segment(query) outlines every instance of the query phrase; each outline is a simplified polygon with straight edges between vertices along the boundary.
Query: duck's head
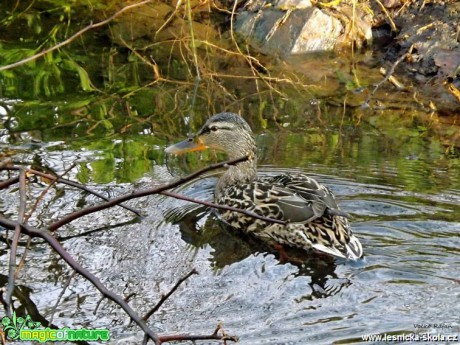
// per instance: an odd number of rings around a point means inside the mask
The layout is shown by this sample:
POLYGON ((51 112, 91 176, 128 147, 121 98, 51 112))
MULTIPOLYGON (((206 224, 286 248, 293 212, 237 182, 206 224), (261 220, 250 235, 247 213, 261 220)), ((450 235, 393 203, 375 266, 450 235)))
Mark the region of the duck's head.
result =
POLYGON ((251 129, 245 120, 237 114, 227 112, 223 112, 215 115, 210 118, 196 134, 183 141, 170 146, 164 151, 169 154, 181 154, 196 151, 201 151, 210 148, 223 151, 232 159, 238 158, 248 154, 254 156, 256 148, 251 129))

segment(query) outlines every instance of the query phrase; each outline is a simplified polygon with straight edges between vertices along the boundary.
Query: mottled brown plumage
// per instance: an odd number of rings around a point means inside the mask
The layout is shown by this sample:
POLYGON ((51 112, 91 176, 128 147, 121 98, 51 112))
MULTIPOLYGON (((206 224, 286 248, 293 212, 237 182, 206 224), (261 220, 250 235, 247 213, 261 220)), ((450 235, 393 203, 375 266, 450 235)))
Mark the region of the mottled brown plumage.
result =
POLYGON ((270 243, 276 243, 308 250, 312 248, 332 255, 355 260, 363 255, 361 243, 353 234, 349 226, 346 214, 340 211, 333 195, 330 190, 313 179, 303 174, 284 174, 273 177, 259 178, 257 174, 257 166, 256 145, 249 125, 238 115, 231 113, 220 113, 210 118, 195 136, 183 142, 168 147, 165 152, 175 154, 212 148, 226 152, 231 160, 249 154, 254 158, 228 168, 219 179, 215 189, 215 203, 231 206, 247 210, 266 217, 289 221, 287 225, 270 223, 235 212, 229 211, 220 212, 223 221, 238 230, 270 243))

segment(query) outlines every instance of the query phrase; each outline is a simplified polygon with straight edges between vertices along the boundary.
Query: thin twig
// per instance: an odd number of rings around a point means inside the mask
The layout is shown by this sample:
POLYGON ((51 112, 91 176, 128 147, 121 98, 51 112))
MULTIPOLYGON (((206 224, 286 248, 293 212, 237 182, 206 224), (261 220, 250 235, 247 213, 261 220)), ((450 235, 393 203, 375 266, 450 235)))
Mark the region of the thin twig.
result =
POLYGON ((198 64, 198 58, 197 49, 194 32, 193 28, 193 24, 191 6, 190 1, 192 0, 186 0, 187 5, 186 3, 187 18, 189 25, 191 41, 192 52, 193 54, 193 60, 195 65, 196 77, 195 75, 196 80, 200 80, 201 79, 200 72, 198 64))
MULTIPOLYGON (((198 274, 198 273, 194 267, 187 275, 186 275, 180 279, 179 280, 167 294, 162 296, 161 298, 153 308, 148 312, 144 315, 143 320, 146 321, 150 318, 150 316, 154 314, 163 304, 177 289, 181 284, 187 280, 190 276, 194 274, 198 274)), ((147 344, 148 340, 148 338, 145 334, 144 337, 142 344, 147 344)))
MULTIPOLYGON (((79 183, 60 177, 42 172, 37 170, 31 169, 26 169, 27 172, 41 177, 62 183, 79 189, 83 190, 104 200, 108 202, 109 198, 79 183)), ((129 206, 122 204, 117 205, 121 207, 136 214, 137 216, 141 216, 141 212, 129 206)), ((0 170, 19 170, 23 167, 14 166, 4 166, 0 168, 0 170)))
POLYGON ((246 210, 233 207, 224 205, 220 205, 213 203, 201 200, 196 199, 182 195, 172 192, 166 191, 158 193, 164 195, 178 199, 195 203, 204 205, 208 207, 213 208, 227 210, 236 212, 244 214, 254 218, 262 220, 271 223, 275 223, 279 224, 286 225, 289 223, 285 221, 272 218, 265 217, 252 212, 246 210))
POLYGON ((223 331, 221 322, 219 323, 215 330, 212 334, 208 335, 195 335, 185 334, 171 335, 159 336, 160 344, 167 342, 178 341, 191 341, 193 342, 197 340, 219 340, 224 341, 224 344, 226 344, 226 341, 238 342, 239 341, 238 337, 226 335, 223 331), (219 335, 219 331, 222 331, 222 335, 219 335))
POLYGON ((369 106, 369 102, 373 97, 376 92, 384 82, 385 82, 391 77, 394 72, 395 68, 411 53, 412 49, 412 47, 410 47, 408 51, 405 53, 393 63, 391 67, 386 71, 386 76, 379 83, 378 82, 374 88, 374 89, 366 100, 363 104, 364 107, 369 106))
POLYGON ((74 162, 70 167, 65 170, 61 175, 54 178, 55 179, 50 179, 52 180, 40 194, 39 196, 35 198, 35 202, 34 204, 29 211, 29 212, 25 217, 24 221, 27 222, 30 218, 38 206, 38 205, 42 200, 51 188, 51 187, 55 185, 60 178, 65 175, 76 166, 74 162))
POLYGON ((11 246, 9 264, 8 284, 6 293, 5 300, 7 306, 6 311, 7 316, 11 317, 13 311, 11 303, 15 285, 16 265, 16 259, 18 242, 21 235, 21 228, 20 224, 23 222, 25 214, 26 204, 26 174, 24 170, 21 170, 19 177, 19 188, 20 200, 18 216, 18 223, 14 226, 15 230, 11 246))
POLYGON ((129 302, 129 301, 131 298, 136 296, 137 294, 134 292, 133 292, 129 294, 123 299, 127 302, 129 302))
POLYGON ((9 157, 1 160, 0 161, 0 169, 6 166, 8 166, 12 164, 12 159, 9 157))
POLYGON ((69 276, 60 293, 52 310, 51 313, 49 321, 49 324, 52 324, 54 316, 55 313, 58 305, 66 290, 70 284, 71 281, 75 276, 77 272, 74 269, 72 273, 70 276, 69 276))
POLYGON ((160 308, 163 304, 177 289, 177 288, 191 276, 194 274, 198 274, 198 273, 194 267, 187 275, 186 275, 180 279, 178 281, 173 287, 167 294, 162 296, 161 298, 153 308, 148 312, 144 315, 143 320, 146 321, 160 308))
POLYGON ((100 305, 104 299, 104 296, 102 296, 98 301, 96 304, 95 308, 93 312, 93 315, 96 315, 98 309, 100 305))
POLYGON ((19 182, 19 176, 17 176, 4 181, 0 182, 0 189, 4 189, 9 187, 11 185, 15 184, 19 182))
POLYGON ((172 183, 157 187, 136 192, 118 197, 101 204, 91 206, 72 213, 53 223, 47 227, 48 230, 53 231, 81 217, 119 204, 125 201, 154 194, 158 194, 166 190, 171 189, 191 180, 201 175, 206 172, 228 165, 233 165, 248 160, 250 156, 245 156, 239 158, 211 165, 188 175, 188 176, 181 178, 172 183))
POLYGON ((395 23, 394 22, 390 14, 380 0, 376 0, 381 9, 385 14, 387 19, 388 19, 389 23, 390 23, 391 29, 393 32, 397 32, 398 30, 395 23))
MULTIPOLYGON (((75 163, 68 168, 58 177, 53 180, 52 181, 41 193, 36 199, 34 204, 29 211, 28 214, 26 214, 22 223, 27 223, 31 216, 38 206, 41 201, 48 192, 53 185, 56 184, 60 177, 61 179, 63 175, 65 175, 71 170, 75 167, 75 163)), ((16 277, 24 265, 26 261, 28 250, 30 246, 32 238, 31 240, 30 236, 27 241, 27 243, 21 259, 19 263, 16 275, 16 277)), ((52 323, 51 320, 50 323, 52 323)))
POLYGON ((54 46, 49 48, 34 55, 14 63, 0 67, 0 71, 2 71, 20 66, 24 64, 37 59, 70 43, 83 34, 88 31, 95 28, 100 27, 105 25, 120 15, 124 12, 133 8, 143 5, 152 1, 153 0, 145 0, 138 3, 127 6, 118 11, 110 17, 102 21, 95 24, 92 23, 87 26, 76 33, 67 39, 54 46))
POLYGON ((156 38, 159 33, 166 27, 176 14, 178 10, 182 3, 182 0, 178 0, 177 2, 174 10, 164 22, 160 27, 160 28, 156 30, 154 37, 155 42, 156 40, 156 38))
MULTIPOLYGON (((195 107, 199 84, 201 80, 201 75, 199 66, 198 61, 197 44, 195 38, 193 26, 192 14, 191 5, 191 0, 186 0, 186 6, 187 18, 189 25, 191 41, 191 46, 194 64, 195 66, 195 79, 193 93, 189 108, 189 116, 192 117, 193 111, 195 107)), ((188 121, 187 126, 188 124, 188 131, 191 132, 191 127, 192 121, 188 121)))
POLYGON ((235 20, 234 19, 236 14, 236 10, 238 5, 238 0, 234 0, 230 21, 230 35, 233 43, 235 47, 241 55, 247 62, 250 67, 253 74, 255 78, 256 88, 259 89, 258 82, 261 79, 271 91, 272 90, 279 94, 279 95, 284 96, 282 92, 273 87, 267 80, 267 78, 260 73, 257 68, 254 67, 252 60, 255 60, 258 66, 266 70, 265 68, 257 59, 249 58, 250 54, 244 54, 240 48, 235 37, 234 32, 234 28, 233 24, 235 20))
MULTIPOLYGON (((118 38, 125 46, 127 48, 133 53, 144 63, 152 68, 153 74, 154 82, 162 81, 164 80, 161 75, 158 65, 156 64, 154 60, 153 61, 154 63, 151 62, 137 51, 134 47, 130 45, 125 41, 121 35, 118 38)), ((127 112, 131 112, 131 109, 128 105, 126 106, 127 112)))
POLYGON ((79 274, 92 283, 94 287, 100 291, 102 295, 119 305, 144 332, 157 345, 161 344, 158 335, 150 329, 138 314, 119 296, 106 288, 98 278, 86 269, 72 257, 69 254, 53 236, 51 232, 33 227, 26 224, 20 224, 19 222, 13 221, 0 217, 0 225, 8 229, 14 229, 18 226, 22 227, 22 232, 32 237, 36 237, 41 238, 47 242, 58 254, 70 266, 79 274))

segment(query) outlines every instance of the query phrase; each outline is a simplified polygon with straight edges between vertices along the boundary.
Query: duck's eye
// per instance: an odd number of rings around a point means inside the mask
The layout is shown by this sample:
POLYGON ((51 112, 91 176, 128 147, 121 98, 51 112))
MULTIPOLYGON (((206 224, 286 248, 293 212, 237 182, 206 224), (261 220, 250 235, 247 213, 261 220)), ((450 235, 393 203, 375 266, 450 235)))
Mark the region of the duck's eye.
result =
POLYGON ((218 127, 216 126, 212 126, 211 125, 210 130, 214 132, 218 130, 218 127))

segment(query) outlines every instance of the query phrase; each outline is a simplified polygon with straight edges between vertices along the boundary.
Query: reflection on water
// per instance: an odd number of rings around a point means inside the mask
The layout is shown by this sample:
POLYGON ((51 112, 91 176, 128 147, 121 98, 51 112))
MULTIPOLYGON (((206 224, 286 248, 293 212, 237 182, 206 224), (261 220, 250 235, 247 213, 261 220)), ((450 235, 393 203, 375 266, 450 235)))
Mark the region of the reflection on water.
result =
MULTIPOLYGON (((142 315, 181 278, 194 267, 201 273, 190 278, 150 320, 150 325, 159 332, 179 332, 210 333, 220 319, 229 334, 239 335, 242 345, 273 344, 341 344, 362 342, 361 335, 387 333, 395 334, 426 333, 458 334, 460 330, 458 315, 455 311, 460 291, 460 184, 458 166, 422 141, 407 150, 379 152, 385 145, 381 139, 364 131, 360 137, 343 137, 340 144, 323 132, 283 132, 276 135, 274 131, 258 137, 261 154, 260 175, 273 175, 286 170, 305 171, 332 189, 342 209, 352 215, 352 227, 364 246, 365 258, 355 262, 288 251, 288 259, 281 258, 277 252, 223 228, 212 213, 201 207, 164 197, 154 196, 133 201, 130 205, 145 212, 146 217, 135 222, 129 213, 119 209, 113 209, 72 223, 58 234, 66 247, 81 263, 97 274, 108 287, 124 296, 135 294, 130 303, 142 315), (429 324, 428 328, 416 328, 414 324, 429 324), (447 328, 437 329, 433 324, 445 324, 447 328)), ((108 153, 97 149, 79 154, 79 170, 72 170, 70 178, 86 181, 92 188, 115 195, 165 182, 176 176, 220 158, 211 153, 200 156, 190 156, 170 161, 167 166, 156 155, 147 155, 155 160, 150 172, 135 184, 95 184, 94 180, 115 179, 111 166, 128 169, 130 165, 114 155, 107 161, 108 153), (99 159, 106 171, 93 163, 99 159)), ((114 304, 104 302, 97 308, 100 296, 88 282, 75 276, 57 308, 53 323, 59 326, 109 327, 114 339, 141 338, 138 328, 127 325, 125 316, 114 304)), ((71 272, 56 255, 40 244, 34 244, 30 250, 16 296, 18 306, 31 304, 29 310, 40 310, 40 317, 49 318, 52 308, 71 272), (27 290, 32 303, 22 300, 18 290, 27 290)), ((76 160, 76 153, 61 142, 22 153, 22 158, 61 172, 76 160)), ((94 203, 95 199, 77 191, 68 190, 45 198, 40 223, 82 205, 94 203)), ((211 200, 216 176, 209 176, 183 186, 177 191, 204 200, 211 200)), ((0 198, 1 211, 11 215, 17 191, 10 190, 0 198)), ((1 251, 1 267, 6 273, 7 251, 1 251)), ((37 180, 34 186, 40 192, 46 187, 37 180)), ((111 153, 118 152, 118 144, 114 143, 111 153)))
MULTIPOLYGON (((203 77, 195 94, 189 40, 175 39, 181 57, 177 59, 170 48, 145 51, 135 44, 138 53, 155 63, 163 78, 126 49, 116 50, 104 35, 86 33, 85 38, 62 51, 0 76, 0 157, 44 171, 64 175, 110 197, 165 182, 223 157, 210 152, 169 161, 164 155, 165 141, 175 141, 214 112, 231 111, 242 113, 257 134, 262 174, 275 174, 289 169, 309 173, 333 190, 342 209, 352 215, 352 228, 363 244, 365 259, 354 262, 291 251, 288 261, 272 250, 221 227, 214 215, 199 207, 156 195, 128 203, 145 214, 140 220, 121 208, 113 208, 73 222, 55 234, 72 256, 120 296, 131 296, 130 305, 143 315, 182 277, 195 268, 200 274, 189 278, 148 322, 157 332, 210 334, 221 320, 227 333, 239 336, 241 345, 274 344, 342 344, 362 342, 361 335, 425 333, 459 334, 460 256, 460 173, 458 116, 442 117, 432 112, 431 99, 419 99, 416 89, 398 92, 387 82, 381 86, 372 101, 378 108, 360 108, 381 78, 374 56, 364 56, 350 62, 344 56, 322 57, 309 61, 299 55, 291 61, 294 71, 279 70, 279 62, 260 56, 265 66, 256 74, 271 77, 263 82, 254 76, 254 70, 246 69, 247 57, 220 56, 217 49, 207 49, 205 42, 192 55, 199 54, 203 77)), ((14 305, 45 325, 55 309, 53 324, 59 327, 109 328, 114 342, 126 344, 129 337, 138 345, 143 336, 118 307, 102 298, 90 283, 72 272, 50 248, 34 239, 17 280, 14 305)), ((29 202, 41 197, 40 206, 30 222, 40 228, 76 209, 99 202, 94 196, 58 184, 43 196, 49 182, 30 178, 29 202)), ((23 43, 9 42, 13 36, 28 46, 26 52, 44 38, 42 29, 31 32, 53 18, 45 18, 34 8, 33 17, 21 12, 31 34, 24 40, 23 29, 13 33, 14 25, 3 26, 10 33, 0 47, 8 61, 24 50, 23 43)), ((215 177, 201 179, 178 189, 189 195, 210 201, 215 177)), ((18 188, 0 190, 0 214, 13 218, 18 213, 18 188)), ((10 247, 5 240, 0 246, 0 289, 5 286, 10 247)), ((21 239, 17 260, 25 253, 26 239, 21 239)), ((59 23, 67 34, 72 30, 60 18, 59 23)), ((13 6, 3 8, 16 8, 20 1, 10 1, 13 6)), ((12 177, 1 171, 0 180, 12 177)), ((15 13, 8 13, 7 24, 15 13)))
MULTIPOLYGON (((339 292, 343 286, 347 286, 350 282, 346 279, 339 284, 335 284, 331 287, 328 281, 332 279, 340 281, 334 272, 336 265, 335 259, 325 255, 315 256, 300 250, 286 248, 282 258, 276 250, 240 233, 238 233, 224 225, 213 212, 197 205, 185 202, 177 202, 177 205, 165 211, 165 221, 174 221, 179 227, 182 239, 193 246, 199 248, 207 247, 210 249, 209 260, 211 267, 217 270, 244 260, 254 255, 260 254, 264 255, 271 253, 281 264, 286 263, 292 264, 298 268, 298 275, 307 275, 311 277, 310 285, 314 298, 325 297, 339 292)), ((193 182, 177 190, 182 194, 203 200, 212 200, 215 178, 211 178, 193 182)))

